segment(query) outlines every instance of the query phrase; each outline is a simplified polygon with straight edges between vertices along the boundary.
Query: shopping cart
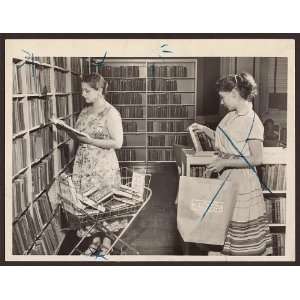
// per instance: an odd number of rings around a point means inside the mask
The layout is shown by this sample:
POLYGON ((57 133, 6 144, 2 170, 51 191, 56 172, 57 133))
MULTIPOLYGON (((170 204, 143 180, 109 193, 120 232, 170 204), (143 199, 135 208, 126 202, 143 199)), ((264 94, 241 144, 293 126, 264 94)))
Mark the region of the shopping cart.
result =
POLYGON ((110 191, 99 199, 92 198, 97 192, 96 188, 86 193, 79 193, 73 183, 71 174, 62 174, 58 180, 58 196, 61 208, 61 219, 65 220, 64 230, 73 230, 82 231, 83 233, 80 239, 68 254, 71 255, 93 255, 124 254, 134 254, 138 255, 139 251, 121 239, 128 230, 136 218, 151 198, 152 192, 150 188, 151 176, 143 171, 133 168, 124 167, 120 169, 121 175, 121 184, 120 189, 110 191), (87 238, 97 237, 93 240, 99 241, 99 233, 103 243, 93 244, 86 249, 82 246, 87 238))

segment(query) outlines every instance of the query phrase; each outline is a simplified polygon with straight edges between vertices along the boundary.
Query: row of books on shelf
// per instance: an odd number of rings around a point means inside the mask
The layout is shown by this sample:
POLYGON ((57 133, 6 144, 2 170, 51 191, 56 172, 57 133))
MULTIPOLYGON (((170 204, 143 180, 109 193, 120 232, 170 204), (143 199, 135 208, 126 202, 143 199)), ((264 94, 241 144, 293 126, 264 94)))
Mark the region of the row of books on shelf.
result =
POLYGON ((81 73, 81 65, 80 58, 78 57, 71 57, 71 70, 72 72, 81 73))
MULTIPOLYGON (((152 150, 148 150, 148 161, 174 161, 174 156, 173 149, 150 149, 152 150)), ((140 149, 121 149, 116 151, 117 155, 119 161, 134 161, 145 160, 144 156, 141 153, 138 154, 138 150, 140 152, 140 149), (141 156, 140 158, 137 156, 139 155, 141 156)))
POLYGON ((31 157, 31 161, 33 162, 39 159, 48 153, 53 149, 53 131, 51 126, 47 126, 30 133, 30 146, 31 152, 30 150, 31 157))
POLYGON ((72 92, 77 92, 77 93, 81 92, 81 80, 80 76, 75 74, 71 74, 71 88, 72 92))
MULTIPOLYGON (((105 65, 103 67, 102 65, 100 72, 103 77, 140 77, 139 66, 134 65, 120 66, 112 67, 114 66, 105 65)), ((93 64, 94 63, 98 63, 94 60, 92 60, 92 66, 93 64)))
POLYGON ((150 107, 149 105, 147 109, 148 113, 148 117, 151 118, 173 118, 177 117, 186 118, 193 118, 194 116, 194 107, 190 106, 191 107, 185 106, 160 106, 150 107))
POLYGON ((175 144, 179 144, 184 145, 188 143, 188 136, 186 135, 159 135, 155 136, 148 136, 148 146, 172 146, 175 144))
POLYGON ((150 149, 152 150, 148 150, 148 160, 151 161, 174 161, 174 153, 173 149, 158 149, 160 150, 150 149))
POLYGON ((261 180, 265 186, 266 186, 271 190, 286 190, 286 165, 280 164, 267 164, 269 165, 264 165, 260 167, 260 174, 261 180))
POLYGON ((177 80, 163 79, 148 79, 148 90, 153 91, 177 91, 177 80))
POLYGON ((35 55, 34 60, 39 62, 41 63, 50 64, 51 62, 50 57, 38 57, 38 56, 36 57, 35 55))
POLYGON ((46 67, 41 66, 29 63, 26 63, 22 65, 18 65, 14 64, 13 71, 13 93, 18 94, 26 92, 30 94, 36 93, 43 94, 51 92, 50 79, 50 69, 46 67), (24 69, 24 77, 21 75, 24 69), (26 86, 26 91, 25 89, 26 86))
POLYGON ((186 77, 188 76, 188 72, 187 67, 183 66, 177 66, 159 65, 151 64, 149 65, 148 66, 147 73, 149 77, 186 77))
POLYGON ((23 93, 23 83, 21 70, 21 66, 15 63, 13 65, 13 94, 19 94, 23 93))
POLYGON ((113 93, 109 94, 106 96, 108 101, 113 105, 126 104, 142 104, 142 94, 138 93, 133 93, 129 92, 127 93, 120 93, 122 94, 113 93))
POLYGON ((206 166, 200 166, 196 165, 198 166, 191 166, 190 169, 190 176, 193 177, 205 177, 206 173, 206 166))
POLYGON ((82 96, 77 94, 78 95, 73 94, 72 96, 73 112, 76 113, 81 112, 81 111, 85 104, 84 100, 82 96))
POLYGON ((58 169, 61 170, 70 162, 71 158, 70 148, 68 143, 65 143, 63 144, 57 148, 58 153, 57 157, 58 161, 58 169))
MULTIPOLYGON (((69 137, 69 136, 65 130, 57 128, 57 143, 60 144, 67 140, 69 137)), ((64 121, 67 125, 71 126, 71 119, 69 118, 65 119, 64 121)))
POLYGON ((58 70, 54 70, 54 78, 55 88, 56 92, 61 93, 66 93, 67 89, 67 85, 66 87, 67 82, 66 77, 66 73, 62 72, 58 70))
POLYGON ((148 121, 147 124, 147 128, 148 132, 182 132, 187 130, 187 127, 192 123, 188 120, 170 120, 166 121, 148 121))
POLYGON ((17 101, 13 101, 13 120, 12 118, 13 124, 13 134, 15 134, 21 131, 25 130, 24 110, 24 103, 23 101, 19 101, 15 100, 17 101))
POLYGON ((24 254, 33 244, 37 237, 42 231, 45 225, 48 223, 52 216, 52 208, 48 198, 44 192, 37 200, 32 203, 30 208, 17 220, 13 226, 13 254, 24 254))
POLYGON ((54 57, 54 65, 65 69, 67 68, 67 58, 65 57, 54 57))
POLYGON ((89 74, 93 72, 97 72, 96 71, 92 71, 92 69, 90 73, 90 65, 89 58, 85 57, 83 58, 82 59, 82 73, 85 74, 89 74))
POLYGON ((56 96, 56 102, 57 116, 58 118, 63 117, 69 115, 69 99, 67 95, 59 95, 61 96, 56 96))
POLYGON ((181 94, 173 94, 163 93, 161 94, 148 94, 147 99, 148 97, 148 104, 155 104, 153 105, 160 104, 181 104, 181 94))
POLYGON ((12 186, 12 195, 13 219, 14 219, 18 216, 25 210, 29 203, 28 194, 28 181, 26 173, 18 176, 18 178, 13 181, 12 186))
POLYGON ((13 141, 13 147, 12 160, 13 174, 15 174, 25 167, 27 167, 27 142, 25 138, 24 137, 20 137, 14 140, 13 141))
POLYGON ((274 224, 285 224, 286 220, 286 198, 284 197, 265 197, 266 209, 266 211, 269 223, 274 224))
POLYGON ((34 198, 40 193, 47 188, 52 181, 54 177, 54 159, 52 154, 51 154, 40 162, 40 163, 32 167, 31 171, 32 173, 32 190, 33 198, 34 198))
POLYGON ((146 83, 145 79, 117 79, 111 80, 113 79, 107 79, 108 85, 108 90, 111 91, 145 91, 146 89, 146 83))
POLYGON ((64 234, 61 232, 59 224, 55 217, 53 218, 47 227, 44 231, 40 239, 36 241, 31 251, 30 250, 30 255, 47 255, 56 254, 56 250, 57 251, 60 244, 64 237, 64 234))
POLYGON ((122 118, 144 118, 144 114, 145 110, 143 107, 135 106, 137 107, 125 107, 121 106, 123 107, 116 107, 117 109, 120 113, 122 118))
POLYGON ((53 114, 53 108, 52 101, 50 97, 45 97, 47 98, 30 98, 28 99, 29 119, 29 124, 32 128, 33 127, 50 122, 50 119, 53 114))
POLYGON ((116 152, 117 156, 119 161, 137 161, 137 154, 135 149, 118 149, 116 152))
POLYGON ((273 255, 276 256, 284 256, 285 254, 285 233, 272 233, 272 239, 273 255))

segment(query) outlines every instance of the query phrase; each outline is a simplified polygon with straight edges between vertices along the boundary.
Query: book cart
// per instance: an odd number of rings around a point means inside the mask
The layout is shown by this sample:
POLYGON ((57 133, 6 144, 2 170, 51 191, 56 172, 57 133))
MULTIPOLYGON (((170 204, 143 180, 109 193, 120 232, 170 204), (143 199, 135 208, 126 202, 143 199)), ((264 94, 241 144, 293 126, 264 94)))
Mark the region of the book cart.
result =
POLYGON ((152 195, 152 191, 149 187, 152 175, 134 171, 134 168, 123 167, 121 170, 121 185, 119 190, 114 190, 97 199, 97 188, 93 189, 80 195, 76 190, 70 175, 65 174, 59 178, 58 185, 58 196, 61 207, 60 213, 62 220, 64 217, 67 226, 64 230, 72 229, 85 230, 80 239, 73 248, 69 251, 68 255, 78 255, 101 256, 110 254, 115 255, 133 254, 138 255, 139 251, 122 239, 122 236, 129 230, 137 216, 138 216, 150 199, 152 195), (92 244, 87 248, 81 247, 87 238, 94 237, 92 244))

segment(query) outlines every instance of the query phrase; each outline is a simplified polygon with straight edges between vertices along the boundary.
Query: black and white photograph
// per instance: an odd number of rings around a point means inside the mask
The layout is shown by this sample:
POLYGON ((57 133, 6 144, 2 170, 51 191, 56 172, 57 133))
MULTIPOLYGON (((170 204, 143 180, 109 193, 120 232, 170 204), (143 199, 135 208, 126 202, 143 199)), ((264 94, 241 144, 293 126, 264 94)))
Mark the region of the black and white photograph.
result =
POLYGON ((56 39, 10 39, 5 42, 5 135, 6 169, 5 184, 5 253, 7 261, 80 261, 84 262, 137 261, 259 261, 274 262, 295 261, 295 46, 293 40, 259 39, 220 40, 208 39, 56 39))

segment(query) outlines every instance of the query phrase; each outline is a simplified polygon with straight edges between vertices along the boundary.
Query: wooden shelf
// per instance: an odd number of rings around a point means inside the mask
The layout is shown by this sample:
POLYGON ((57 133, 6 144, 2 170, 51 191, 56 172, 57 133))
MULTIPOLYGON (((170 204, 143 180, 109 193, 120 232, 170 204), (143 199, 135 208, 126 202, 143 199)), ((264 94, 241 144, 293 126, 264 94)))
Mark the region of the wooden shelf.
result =
POLYGON ((263 190, 263 194, 269 194, 267 195, 278 194, 286 194, 286 191, 284 190, 273 190, 270 192, 266 190, 263 190))
POLYGON ((26 94, 26 97, 40 97, 51 96, 54 94, 52 93, 44 93, 46 94, 38 93, 30 93, 26 94))
POLYGON ((149 104, 146 106, 150 107, 165 106, 176 106, 180 107, 185 106, 193 106, 194 108, 194 104, 149 104))
POLYGON ((148 90, 147 92, 148 94, 159 93, 191 93, 195 94, 195 91, 156 91, 148 90))
POLYGON ((27 170, 28 170, 29 167, 28 166, 20 170, 14 175, 13 176, 12 178, 13 180, 16 179, 16 178, 27 170))
POLYGON ((137 135, 146 134, 146 132, 123 132, 124 135, 137 135))
POLYGON ((26 134, 27 132, 27 130, 23 130, 19 132, 14 134, 13 136, 13 140, 17 138, 26 134))
POLYGON ((188 134, 190 133, 186 131, 180 132, 151 132, 149 131, 147 132, 149 136, 150 135, 155 134, 153 135, 160 134, 165 134, 163 135, 168 134, 172 135, 176 134, 174 135, 179 134, 177 135, 182 134, 188 134))
POLYGON ((147 93, 147 91, 143 90, 145 91, 106 91, 109 93, 147 93))
POLYGON ((281 224, 271 223, 267 225, 269 225, 269 227, 286 227, 286 224, 281 224))
POLYGON ((71 71, 69 70, 59 66, 54 65, 53 67, 56 71, 57 70, 67 73, 71 71))
POLYGON ((15 94, 14 93, 13 98, 22 98, 26 97, 26 94, 15 94))

